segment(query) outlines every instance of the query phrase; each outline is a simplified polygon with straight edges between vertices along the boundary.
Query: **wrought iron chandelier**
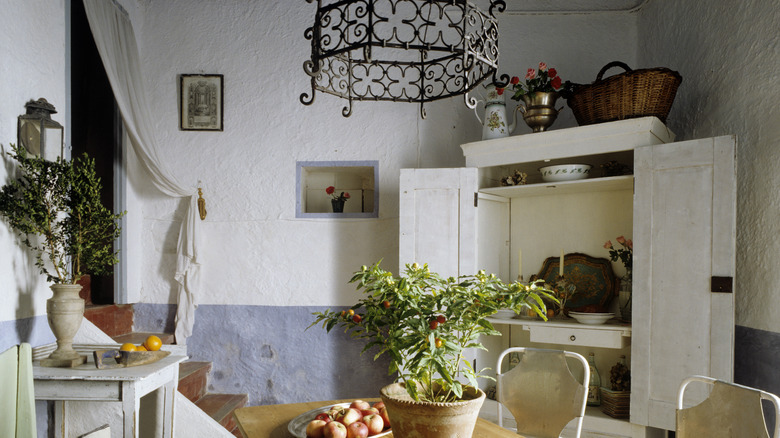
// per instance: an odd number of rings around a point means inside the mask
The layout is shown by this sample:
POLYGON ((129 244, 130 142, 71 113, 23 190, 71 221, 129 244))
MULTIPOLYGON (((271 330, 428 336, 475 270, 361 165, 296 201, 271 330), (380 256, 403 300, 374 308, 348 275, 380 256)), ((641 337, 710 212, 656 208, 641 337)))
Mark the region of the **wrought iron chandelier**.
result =
POLYGON ((490 76, 495 83, 508 82, 508 77, 495 78, 498 65, 498 23, 494 12, 503 12, 506 6, 504 0, 490 0, 488 13, 481 11, 468 0, 316 0, 318 5, 314 25, 304 32, 305 39, 311 40, 312 50, 311 59, 304 62, 303 69, 311 78, 311 93, 302 93, 300 97, 301 104, 312 105, 317 90, 346 99, 349 103, 341 110, 344 117, 351 116, 353 101, 386 101, 419 103, 421 117, 425 118, 425 103, 462 94, 469 109, 476 107, 476 100, 467 93, 490 76))

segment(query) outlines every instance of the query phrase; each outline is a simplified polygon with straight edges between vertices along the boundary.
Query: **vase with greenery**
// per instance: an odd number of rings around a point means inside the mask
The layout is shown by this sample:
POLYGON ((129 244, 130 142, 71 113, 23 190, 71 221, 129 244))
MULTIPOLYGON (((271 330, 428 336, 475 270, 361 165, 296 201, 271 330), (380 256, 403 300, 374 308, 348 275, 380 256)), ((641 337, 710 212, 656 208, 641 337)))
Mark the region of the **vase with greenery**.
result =
MULTIPOLYGON (((427 265, 407 264, 404 275, 396 276, 384 270, 377 263, 370 267, 364 266, 351 279, 363 293, 363 297, 349 310, 316 312, 312 326, 320 324, 329 332, 336 327, 341 327, 354 338, 365 341, 364 351, 375 351, 374 359, 387 354, 390 360, 389 374, 396 376, 412 401, 451 404, 460 400, 469 392, 485 393, 477 389, 477 378, 489 378, 485 373, 486 369, 476 370, 463 354, 469 349, 485 349, 480 340, 482 335, 500 335, 486 318, 500 309, 510 308, 519 313, 525 308, 531 308, 544 319, 546 314, 543 298, 555 299, 550 291, 537 286, 518 283, 506 284, 494 275, 481 271, 474 275, 445 278, 431 271, 427 265)), ((395 430, 392 409, 389 418, 395 430)))
POLYGON ((47 364, 53 366, 73 366, 81 360, 72 348, 72 339, 83 317, 84 301, 78 295, 80 288, 76 283, 85 273, 104 274, 118 261, 112 242, 120 236, 118 220, 123 214, 114 214, 102 205, 100 198, 101 183, 95 172, 95 162, 85 154, 73 160, 60 159, 49 161, 37 156, 30 156, 24 147, 11 145, 12 152, 7 153, 17 162, 18 177, 0 188, 0 214, 20 237, 20 242, 34 253, 36 267, 52 286, 54 297, 47 302, 48 319, 57 339, 58 347, 47 364), (58 325, 60 317, 69 321, 64 328, 58 325))

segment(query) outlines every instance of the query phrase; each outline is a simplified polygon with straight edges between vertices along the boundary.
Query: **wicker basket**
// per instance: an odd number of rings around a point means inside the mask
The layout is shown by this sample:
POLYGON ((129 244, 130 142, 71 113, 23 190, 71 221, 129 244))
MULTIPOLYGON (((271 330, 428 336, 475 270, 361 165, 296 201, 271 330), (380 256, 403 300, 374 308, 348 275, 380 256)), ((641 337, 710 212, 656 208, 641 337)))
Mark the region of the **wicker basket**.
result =
POLYGON ((568 100, 568 104, 571 108, 579 125, 585 125, 639 117, 654 116, 665 122, 682 79, 679 73, 666 68, 632 70, 624 63, 615 61, 604 66, 597 75, 596 81, 589 85, 580 85, 575 88, 568 100), (622 67, 626 72, 603 79, 603 74, 612 67, 622 67))
POLYGON ((604 387, 601 387, 601 408, 604 413, 614 418, 630 418, 630 391, 614 391, 604 387))

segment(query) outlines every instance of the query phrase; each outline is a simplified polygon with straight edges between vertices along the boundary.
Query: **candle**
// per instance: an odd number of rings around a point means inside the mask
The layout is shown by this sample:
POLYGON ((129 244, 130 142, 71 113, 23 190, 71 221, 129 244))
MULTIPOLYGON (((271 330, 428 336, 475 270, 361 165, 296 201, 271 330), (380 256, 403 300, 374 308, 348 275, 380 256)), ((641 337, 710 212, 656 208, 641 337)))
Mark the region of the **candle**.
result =
POLYGON ((560 251, 559 270, 559 275, 562 276, 564 275, 564 251, 562 248, 560 251))
POLYGON ((518 277, 521 278, 522 278, 522 253, 521 249, 518 249, 518 277))

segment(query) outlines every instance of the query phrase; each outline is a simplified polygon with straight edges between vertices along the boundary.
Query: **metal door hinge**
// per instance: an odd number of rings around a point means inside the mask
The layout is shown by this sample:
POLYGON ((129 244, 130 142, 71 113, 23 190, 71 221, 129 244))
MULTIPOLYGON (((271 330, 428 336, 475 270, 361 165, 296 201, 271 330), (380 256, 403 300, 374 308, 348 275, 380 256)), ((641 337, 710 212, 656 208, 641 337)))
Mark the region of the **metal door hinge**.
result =
POLYGON ((720 293, 733 293, 733 277, 722 277, 713 276, 711 279, 711 292, 720 293))
POLYGON ((478 193, 476 192, 474 192, 474 207, 477 207, 478 205, 478 193))

